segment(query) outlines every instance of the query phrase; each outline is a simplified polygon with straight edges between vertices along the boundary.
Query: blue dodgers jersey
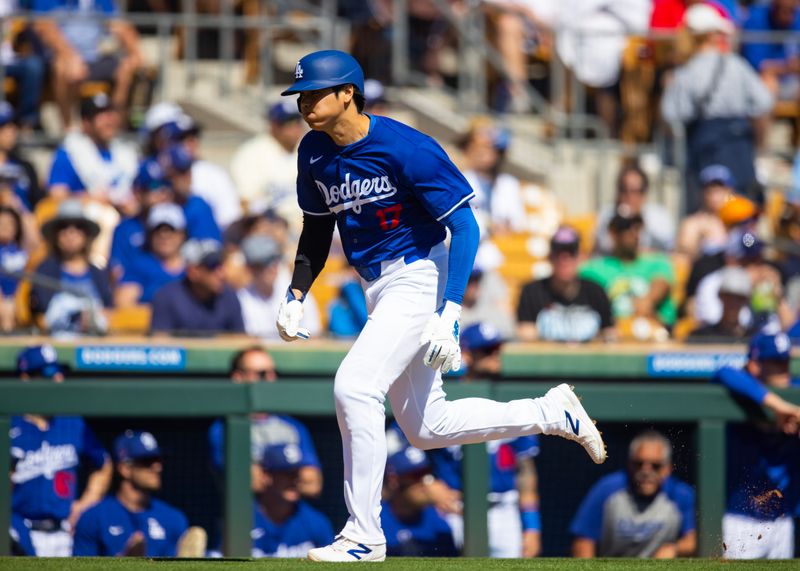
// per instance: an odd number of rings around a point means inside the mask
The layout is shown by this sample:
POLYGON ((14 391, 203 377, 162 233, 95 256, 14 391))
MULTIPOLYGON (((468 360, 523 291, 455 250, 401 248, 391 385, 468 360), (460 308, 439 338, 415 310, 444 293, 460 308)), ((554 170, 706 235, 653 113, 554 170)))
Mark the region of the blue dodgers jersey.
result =
POLYGON ((439 557, 454 557, 458 555, 454 542, 451 528, 433 506, 426 506, 414 522, 401 522, 396 516, 388 502, 384 501, 381 505, 381 523, 386 539, 387 556, 439 557))
MULTIPOLYGON (((312 438, 307 428, 298 420, 286 415, 269 415, 251 418, 251 461, 260 464, 263 448, 269 445, 292 444, 296 445, 301 449, 305 464, 322 468, 312 438)), ((213 464, 219 469, 224 468, 225 423, 220 419, 214 422, 209 429, 208 437, 213 464)))
POLYGON ((760 520, 772 520, 783 515, 800 516, 800 440, 796 435, 789 436, 775 430, 768 432, 751 425, 730 425, 727 430, 727 513, 743 515, 760 520))
POLYGON ((409 261, 427 256, 433 246, 444 240, 446 234, 442 219, 474 196, 471 187, 440 146, 432 138, 389 118, 370 115, 370 129, 366 136, 352 144, 339 148, 326 133, 311 131, 303 138, 298 150, 298 200, 300 208, 308 215, 335 215, 345 253, 352 266, 362 267, 402 257, 409 261))
MULTIPOLYGON (((516 471, 518 459, 537 456, 539 452, 538 438, 533 435, 510 439, 504 439, 486 442, 490 465, 490 491, 496 493, 502 493, 516 489, 516 471)), ((462 482, 461 465, 462 453, 460 444, 430 451, 429 456, 433 465, 433 472, 436 477, 444 481, 450 488, 462 490, 462 482)))
POLYGON ((667 520, 677 514, 680 519, 676 527, 679 538, 695 528, 695 494, 691 486, 672 477, 666 479, 662 485, 661 491, 676 509, 670 510, 657 510, 651 514, 652 518, 644 520, 640 519, 628 521, 618 519, 605 513, 612 500, 619 494, 630 495, 628 491, 629 478, 625 471, 618 471, 605 476, 594 485, 582 502, 570 526, 570 533, 575 536, 588 538, 599 542, 605 536, 610 535, 619 537, 624 536, 632 541, 643 542, 652 534, 658 533, 667 520))
POLYGON ((331 543, 334 538, 333 528, 327 517, 303 501, 298 501, 295 513, 287 521, 280 525, 273 523, 267 516, 258 504, 254 501, 254 525, 251 532, 253 557, 305 557, 311 548, 325 546, 331 543))
POLYGON ((144 535, 146 557, 176 557, 178 541, 188 528, 187 518, 181 511, 159 500, 152 498, 148 508, 140 512, 132 512, 125 508, 116 497, 107 497, 81 515, 75 530, 73 549, 73 556, 118 556, 124 549, 127 541, 134 532, 139 531, 144 535))
POLYGON ((24 518, 35 520, 52 518, 63 519, 68 517, 72 503, 77 497, 77 472, 81 457, 85 458, 96 468, 100 468, 109 457, 81 417, 51 417, 48 429, 44 431, 22 417, 12 417, 10 433, 12 464, 12 511, 24 518))

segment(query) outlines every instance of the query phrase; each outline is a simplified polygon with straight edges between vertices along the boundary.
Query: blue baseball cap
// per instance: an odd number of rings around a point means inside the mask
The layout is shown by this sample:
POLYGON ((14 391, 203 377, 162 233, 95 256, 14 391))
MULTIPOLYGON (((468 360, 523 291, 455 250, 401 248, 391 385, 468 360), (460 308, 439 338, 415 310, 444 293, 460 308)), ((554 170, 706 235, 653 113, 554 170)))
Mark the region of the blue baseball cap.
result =
POLYGON ((14 109, 11 104, 6 101, 2 101, 0 104, 0 127, 4 126, 15 121, 16 119, 16 113, 14 109))
POLYGON ((267 446, 262 450, 261 465, 265 470, 272 471, 288 471, 295 470, 310 464, 305 457, 301 448, 295 444, 276 444, 267 446))
POLYGON ((699 181, 702 186, 706 186, 717 183, 727 187, 731 187, 735 186, 735 179, 727 166, 719 164, 712 164, 703 168, 698 175, 699 181))
POLYGON ((182 114, 175 119, 165 124, 161 127, 166 138, 171 141, 179 141, 191 135, 197 136, 201 131, 200 125, 190 116, 186 114, 182 114))
POLYGON ((161 456, 161 451, 154 436, 149 432, 127 430, 114 441, 113 452, 117 462, 130 462, 146 458, 155 458, 161 456))
POLYGON ((48 378, 52 378, 59 373, 63 373, 63 367, 57 362, 57 354, 54 348, 48 344, 26 347, 17 355, 17 373, 32 376, 40 376, 48 378))
POLYGON ((749 358, 756 361, 775 360, 789 360, 791 356, 791 342, 789 337, 786 333, 762 330, 751 338, 748 353, 749 358))
POLYGON ((472 351, 484 349, 501 345, 504 341, 502 336, 495 326, 487 322, 483 322, 468 326, 462 330, 460 338, 461 347, 466 350, 472 351))
POLYGON ((395 453, 388 456, 386 468, 387 472, 400 476, 407 474, 430 469, 430 464, 424 451, 411 446, 407 446, 395 453))
POLYGON ((269 121, 281 124, 302 119, 301 115, 294 101, 285 99, 272 104, 267 107, 265 115, 269 121))
POLYGON ((180 144, 174 144, 160 154, 158 159, 160 164, 166 173, 171 170, 183 173, 190 172, 194 159, 184 145, 180 144))
POLYGON ((362 68, 355 58, 344 52, 336 50, 322 50, 306 55, 298 61, 295 70, 295 83, 280 94, 284 96, 291 95, 306 91, 310 91, 347 84, 353 84, 359 93, 364 94, 364 76, 362 68))
POLYGON ((164 170, 159 162, 153 159, 145 159, 140 165, 133 184, 135 188, 147 191, 157 190, 170 186, 166 178, 164 170))
POLYGON ((763 243, 753 232, 748 229, 736 229, 730 233, 726 246, 725 254, 737 260, 759 258, 763 249, 763 243))

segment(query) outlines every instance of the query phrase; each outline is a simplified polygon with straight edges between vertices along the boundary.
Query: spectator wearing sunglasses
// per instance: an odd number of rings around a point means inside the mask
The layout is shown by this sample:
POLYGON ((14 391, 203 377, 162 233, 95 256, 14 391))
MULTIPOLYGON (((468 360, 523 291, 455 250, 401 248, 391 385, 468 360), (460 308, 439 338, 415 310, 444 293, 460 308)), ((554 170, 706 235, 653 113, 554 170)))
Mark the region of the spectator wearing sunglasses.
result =
POLYGON ((634 438, 630 445, 627 470, 621 470, 605 477, 595 484, 584 499, 569 529, 573 536, 572 555, 581 558, 606 557, 669 558, 692 556, 696 551, 695 492, 690 486, 672 477, 672 445, 668 439, 656 431, 647 431, 634 438))
POLYGON ((151 496, 161 490, 163 465, 162 453, 152 433, 127 430, 113 443, 119 484, 114 495, 109 496, 85 512, 77 523, 73 551, 74 556, 100 556, 199 557, 204 555, 206 543, 206 532, 200 527, 189 527, 186 515, 176 508, 151 496))
POLYGON ((181 249, 181 254, 185 262, 185 275, 183 279, 169 283, 158 290, 152 298, 153 314, 151 325, 151 333, 188 333, 194 335, 220 333, 245 333, 240 304, 235 292, 224 281, 222 247, 220 243, 213 240, 188 240, 181 249))
MULTIPOLYGON (((303 465, 299 467, 297 487, 301 495, 306 498, 313 498, 319 496, 322 490, 322 471, 317 452, 308 430, 302 423, 290 416, 265 413, 256 413, 251 416, 251 475, 254 494, 262 493, 261 485, 263 481, 261 474, 264 451, 268 446, 289 445, 296 446, 302 453, 303 465)), ((237 384, 250 384, 262 382, 272 383, 278 380, 275 363, 271 355, 262 346, 254 345, 238 352, 231 358, 230 379, 237 384)), ((212 463, 221 473, 224 468, 224 460, 225 424, 223 419, 218 419, 211 425, 208 434, 212 463)))

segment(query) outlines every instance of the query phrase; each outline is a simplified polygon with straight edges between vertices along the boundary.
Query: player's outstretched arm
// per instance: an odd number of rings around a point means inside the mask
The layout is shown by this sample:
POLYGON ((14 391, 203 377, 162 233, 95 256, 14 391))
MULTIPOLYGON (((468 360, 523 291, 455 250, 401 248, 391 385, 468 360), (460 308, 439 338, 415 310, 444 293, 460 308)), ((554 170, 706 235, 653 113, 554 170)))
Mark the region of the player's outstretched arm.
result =
POLYGON ((297 339, 306 339, 310 338, 310 332, 306 329, 299 326, 303 315, 303 308, 302 303, 316 278, 323 269, 330 250, 335 222, 335 216, 318 216, 304 215, 303 229, 299 240, 291 284, 279 308, 276 325, 280 336, 286 341, 293 341, 297 339))
POLYGON ((423 359, 425 364, 444 373, 460 369, 461 359, 459 336, 461 305, 469 276, 472 270, 480 236, 479 229, 470 206, 465 203, 441 221, 451 230, 451 241, 448 262, 448 270, 446 286, 441 306, 431 318, 425 328, 420 339, 420 346, 429 345, 423 359))

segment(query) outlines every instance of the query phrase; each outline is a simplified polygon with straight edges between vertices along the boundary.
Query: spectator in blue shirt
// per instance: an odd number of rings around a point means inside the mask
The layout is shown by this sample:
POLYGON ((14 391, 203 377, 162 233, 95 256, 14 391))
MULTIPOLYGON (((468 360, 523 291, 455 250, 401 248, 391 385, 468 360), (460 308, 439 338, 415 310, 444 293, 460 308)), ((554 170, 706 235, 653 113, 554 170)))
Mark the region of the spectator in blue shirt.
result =
POLYGON ((56 216, 43 225, 42 233, 49 246, 50 254, 36 269, 35 273, 49 280, 47 284, 39 282, 33 285, 31 293, 31 310, 34 315, 43 316, 45 325, 50 331, 71 332, 99 332, 105 329, 104 308, 110 308, 113 304, 108 272, 97 267, 89 261, 89 250, 93 240, 100 232, 98 224, 86 216, 80 202, 76 200, 65 200, 60 205, 56 216))
POLYGON ((132 145, 117 138, 120 120, 118 111, 107 95, 101 93, 81 101, 81 131, 70 131, 65 137, 61 146, 56 149, 48 181, 49 195, 57 199, 63 199, 75 194, 86 195, 104 202, 110 202, 121 207, 128 207, 132 199, 131 186, 137 172, 138 162, 136 148, 132 145))
POLYGON ((298 485, 300 468, 307 463, 301 448, 293 444, 270 445, 264 449, 260 473, 261 482, 258 487, 261 491, 254 504, 253 528, 251 532, 253 557, 305 557, 309 549, 326 545, 332 541, 334 537, 332 525, 326 516, 302 500, 298 485))
MULTIPOLYGON (((173 190, 161 164, 156 159, 148 158, 141 162, 133 186, 133 192, 137 213, 121 221, 114 231, 111 248, 110 263, 114 274, 120 277, 128 267, 134 265, 145 249, 146 233, 146 223, 149 212, 155 205, 167 202, 175 202, 173 190)), ((220 232, 213 219, 210 210, 203 208, 202 199, 191 198, 181 205, 186 222, 185 232, 187 238, 201 240, 206 239, 219 240, 220 232)))
MULTIPOLYGON (((793 41, 783 38, 770 42, 760 41, 743 43, 742 54, 758 72, 769 90, 778 101, 800 101, 800 36, 793 41)), ((779 33, 800 32, 800 10, 797 0, 772 0, 772 2, 756 4, 750 7, 748 17, 744 25, 744 32, 775 32, 779 33)))
POLYGON ((128 307, 141 303, 150 303, 155 292, 163 286, 184 277, 185 264, 181 254, 181 248, 185 240, 186 221, 182 210, 178 205, 171 203, 162 203, 154 206, 148 213, 146 241, 144 250, 127 263, 114 294, 115 307, 128 307))
MULTIPOLYGON (((260 465, 264 449, 271 445, 293 445, 299 447, 303 455, 304 463, 299 468, 298 490, 305 498, 315 498, 321 494, 323 481, 320 461, 309 431, 301 422, 291 416, 265 413, 253 413, 251 417, 251 477, 254 492, 258 492, 260 465)), ((235 383, 241 383, 276 382, 278 377, 273 357, 261 346, 255 345, 236 352, 231 361, 230 378, 235 383)), ((224 466, 225 425, 223 419, 218 419, 211 425, 208 434, 212 462, 217 469, 222 470, 224 466)))
POLYGON ((151 332, 194 335, 221 333, 244 333, 245 329, 239 301, 234 290, 226 285, 224 277, 222 248, 220 243, 212 240, 189 240, 182 246, 181 253, 186 263, 186 271, 184 279, 172 282, 164 286, 155 293, 152 302, 151 332))
POLYGON ((120 110, 126 109, 133 78, 143 61, 140 49, 138 34, 134 26, 120 18, 114 0, 32 0, 30 7, 32 11, 49 16, 36 21, 35 28, 38 35, 52 53, 53 92, 60 112, 63 126, 68 130, 71 126, 71 112, 79 91, 80 84, 87 80, 113 83, 112 99, 120 110), (108 53, 109 40, 113 40, 114 52, 108 53))
POLYGON ((151 433, 127 430, 115 440, 114 448, 119 484, 115 494, 106 498, 82 514, 76 526, 73 556, 92 556, 201 557, 205 552, 204 531, 200 528, 189 528, 187 518, 181 511, 152 496, 161 489, 162 482, 163 460, 157 441, 151 433), (198 533, 202 536, 199 543, 185 541, 198 533))
POLYGON ((695 493, 690 486, 672 477, 672 444, 658 432, 650 431, 639 435, 630 444, 627 470, 612 473, 595 484, 584 499, 571 524, 570 531, 573 536, 572 556, 582 558, 607 557, 670 558, 692 556, 696 549, 695 508, 695 493))
POLYGON ((387 544, 387 556, 440 557, 454 557, 458 555, 450 525, 435 508, 430 489, 435 480, 431 472, 431 466, 423 451, 408 445, 404 438, 396 439, 392 437, 391 430, 387 435, 387 442, 392 449, 387 458, 384 486, 384 499, 381 504, 381 521, 387 544))
POLYGON ((748 424, 729 426, 727 437, 727 504, 723 522, 723 541, 726 546, 724 557, 739 559, 788 559, 794 557, 794 519, 800 512, 800 407, 785 400, 771 390, 800 386, 800 382, 791 379, 789 371, 791 344, 788 336, 770 325, 752 338, 750 342, 747 362, 743 370, 723 366, 711 381, 723 385, 735 395, 745 407, 751 420, 748 424), (774 413, 775 421, 768 420, 763 410, 774 413))
POLYGON ((164 175, 173 194, 173 200, 184 208, 190 237, 207 237, 218 241, 222 239, 221 232, 216 222, 210 205, 202 198, 192 193, 192 170, 194 159, 182 144, 174 144, 159 155, 158 161, 164 170, 164 175))

